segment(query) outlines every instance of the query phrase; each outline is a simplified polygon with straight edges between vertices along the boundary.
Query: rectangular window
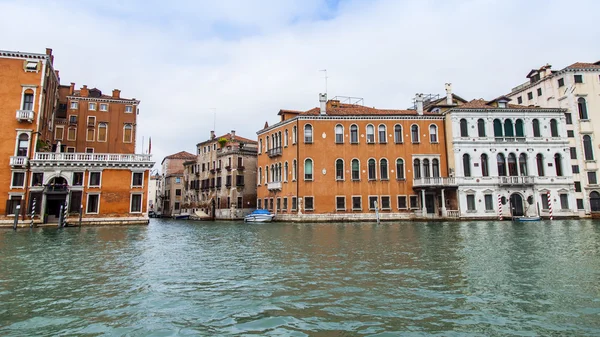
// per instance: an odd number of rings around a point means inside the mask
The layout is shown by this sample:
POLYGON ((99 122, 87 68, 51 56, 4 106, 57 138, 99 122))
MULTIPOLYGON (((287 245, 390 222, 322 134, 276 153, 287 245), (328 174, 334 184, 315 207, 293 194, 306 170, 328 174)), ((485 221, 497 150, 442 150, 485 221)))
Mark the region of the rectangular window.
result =
POLYGON ((32 179, 31 186, 42 186, 43 184, 43 172, 35 172, 33 173, 32 174, 32 179))
POLYGON ((101 103, 100 106, 100 111, 108 111, 108 104, 104 103, 101 103))
POLYGON ((467 211, 471 211, 472 212, 476 211, 475 196, 476 195, 470 194, 469 194, 466 196, 467 200, 467 211))
MULTIPOLYGON (((236 206, 238 209, 242 209, 243 207, 243 198, 240 196, 238 196, 237 199, 236 206)), ((285 203, 284 204, 285 206, 285 203)), ((285 210, 285 207, 284 208, 285 210)))
POLYGON ((560 197, 561 209, 563 210, 567 210, 569 209, 568 194, 560 194, 559 197, 560 197))
POLYGON ((181 177, 176 177, 175 179, 175 183, 180 184, 181 182, 181 177))
POLYGON ((549 209, 549 206, 548 197, 546 193, 542 193, 540 194, 542 209, 547 210, 549 209))
POLYGON ((343 196, 337 196, 336 199, 336 210, 340 211, 341 210, 345 210, 345 197, 343 196))
POLYGON ((83 181, 84 173, 82 172, 74 172, 73 175, 73 186, 83 186, 83 181))
POLYGON ((257 209, 262 209, 262 199, 257 199, 257 209))
POLYGON ((492 211, 494 210, 493 201, 493 196, 490 194, 486 194, 485 196, 484 194, 485 204, 485 210, 488 211, 492 211))
POLYGON ((88 126, 94 127, 95 126, 96 118, 95 116, 88 116, 87 121, 88 126))
POLYGON ((85 153, 94 153, 94 148, 88 147, 85 148, 85 153))
POLYGON ((313 204, 314 200, 313 197, 305 197, 304 200, 305 210, 312 210, 314 209, 314 205, 313 204))
POLYGON ((571 159, 577 159, 577 152, 575 147, 570 147, 570 155, 571 159))
POLYGON ((176 189, 175 192, 176 197, 177 196, 181 196, 181 189, 176 189))
POLYGON ((144 173, 142 172, 134 172, 132 178, 132 186, 135 187, 142 187, 143 185, 143 181, 144 173))
POLYGON ((90 172, 89 174, 89 178, 88 187, 99 187, 101 183, 101 172, 90 172))
MULTIPOLYGON (((71 191, 69 206, 69 212, 74 213, 79 213, 81 205, 82 205, 82 198, 83 192, 81 191, 71 191)), ((41 200, 41 197, 40 199, 37 200, 41 200)))
POLYGON ((24 187, 25 172, 13 172, 11 187, 24 187))
POLYGON ((288 199, 287 197, 283 197, 283 209, 281 210, 286 211, 287 211, 288 207, 288 199))
POLYGON ((97 141, 102 142, 106 142, 107 138, 107 124, 105 123, 99 123, 98 128, 98 132, 97 141))
POLYGON ((588 178, 588 184, 593 184, 593 185, 597 184, 597 176, 595 171, 591 172, 587 172, 588 178))
POLYGON ((174 205, 174 210, 179 210, 180 208, 180 204, 179 202, 175 202, 174 205))
POLYGON ((68 129, 67 140, 71 141, 75 141, 76 139, 76 128, 71 127, 71 128, 68 129))
POLYGON ((291 207, 293 211, 297 210, 297 199, 296 197, 292 197, 292 207, 291 207))
POLYGON ((573 124, 572 119, 572 114, 570 113, 565 113, 566 124, 569 125, 573 124))
POLYGON ((572 173, 576 174, 580 173, 579 166, 577 165, 572 165, 572 173))
POLYGON ((94 102, 90 102, 89 105, 89 110, 95 111, 96 109, 96 103, 94 102))
POLYGON ((397 199, 398 209, 407 209, 407 201, 406 196, 397 196, 397 199))
POLYGON ((584 208, 584 203, 583 199, 576 199, 577 207, 578 210, 583 210, 584 208))
POLYGON ((72 124, 77 124, 77 115, 70 115, 69 118, 69 123, 72 124))
POLYGON ((374 210, 379 206, 377 200, 378 202, 378 197, 376 196, 369 196, 368 198, 369 204, 369 208, 370 210, 374 210))
POLYGON ((414 195, 411 195, 409 199, 410 203, 410 208, 413 209, 418 209, 418 196, 414 195))
POLYGON ((574 131, 572 130, 567 130, 567 136, 570 138, 574 138, 574 131))
POLYGON ((543 89, 539 88, 537 90, 537 94, 538 98, 540 96, 542 96, 542 90, 543 89))
POLYGON ((88 128, 87 130, 86 137, 86 141, 93 142, 95 138, 95 129, 91 128, 88 128))
POLYGON ((269 208, 268 199, 269 198, 265 198, 264 201, 264 209, 268 209, 269 208))
POLYGON ((362 210, 362 197, 358 196, 352 196, 352 210, 362 210))
POLYGON ((6 211, 7 215, 13 215, 15 214, 17 205, 21 206, 22 198, 21 196, 11 196, 11 199, 7 200, 7 206, 6 211))
POLYGON ((75 147, 67 147, 67 153, 75 153, 75 147))
POLYGON ((523 100, 521 96, 520 96, 518 97, 517 98, 517 102, 518 104, 522 104, 523 100))
POLYGON ((142 195, 140 194, 132 194, 131 197, 131 206, 130 213, 141 213, 142 211, 142 195))
POLYGON ((276 200, 277 206, 277 210, 281 210, 281 198, 277 198, 277 202, 276 200))
POLYGON ((528 92, 527 95, 528 100, 532 100, 533 98, 533 94, 532 92, 528 92))
POLYGON ((123 129, 123 142, 126 143, 130 143, 132 142, 132 138, 133 126, 130 124, 126 124, 123 129))
POLYGON ((70 107, 73 110, 78 109, 78 102, 71 102, 70 107))
POLYGON ((97 194, 88 194, 87 198, 87 202, 86 213, 91 214, 97 214, 99 211, 99 195, 97 194))
POLYGON ((55 139, 58 140, 63 140, 63 137, 64 127, 60 126, 57 126, 55 129, 55 139))
POLYGON ((34 102, 34 95, 32 94, 24 94, 23 99, 23 110, 33 110, 34 102))
POLYGON ((558 87, 563 87, 565 85, 564 82, 564 78, 560 78, 562 79, 558 79, 558 87))
POLYGON ((133 106, 125 106, 125 113, 132 113, 133 111, 133 106))
POLYGON ((580 181, 576 181, 574 182, 575 188, 575 192, 582 192, 581 183, 580 181))
POLYGON ((381 209, 384 210, 389 210, 391 209, 390 202, 390 197, 388 196, 381 196, 381 209))
POLYGON ((574 75, 574 82, 577 83, 583 83, 583 76, 581 75, 574 75))

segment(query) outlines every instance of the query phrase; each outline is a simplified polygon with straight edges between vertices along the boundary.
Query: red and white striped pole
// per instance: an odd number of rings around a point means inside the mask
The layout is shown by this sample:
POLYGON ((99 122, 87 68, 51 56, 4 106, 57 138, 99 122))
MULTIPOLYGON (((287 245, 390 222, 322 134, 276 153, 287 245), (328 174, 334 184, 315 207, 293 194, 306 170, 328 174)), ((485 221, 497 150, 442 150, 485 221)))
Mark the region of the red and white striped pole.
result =
POLYGON ((502 204, 501 197, 498 193, 498 208, 499 216, 499 220, 503 220, 502 209, 502 204))
POLYGON ((549 219, 552 220, 553 220, 553 209, 552 204, 550 191, 548 191, 547 194, 547 198, 549 210, 549 219))

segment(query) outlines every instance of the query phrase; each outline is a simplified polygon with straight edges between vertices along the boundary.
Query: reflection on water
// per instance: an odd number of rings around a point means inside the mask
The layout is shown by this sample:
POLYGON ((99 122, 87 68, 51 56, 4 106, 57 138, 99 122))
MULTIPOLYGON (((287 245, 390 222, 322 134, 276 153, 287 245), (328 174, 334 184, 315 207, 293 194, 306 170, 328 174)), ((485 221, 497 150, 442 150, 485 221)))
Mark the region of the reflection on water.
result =
POLYGON ((155 220, 147 227, 111 227, 21 230, 0 230, 0 335, 150 335, 162 336, 209 335, 333 336, 367 335, 380 336, 440 334, 445 336, 518 335, 600 335, 600 223, 589 221, 560 221, 519 224, 507 222, 363 224, 285 224, 199 223, 155 220))

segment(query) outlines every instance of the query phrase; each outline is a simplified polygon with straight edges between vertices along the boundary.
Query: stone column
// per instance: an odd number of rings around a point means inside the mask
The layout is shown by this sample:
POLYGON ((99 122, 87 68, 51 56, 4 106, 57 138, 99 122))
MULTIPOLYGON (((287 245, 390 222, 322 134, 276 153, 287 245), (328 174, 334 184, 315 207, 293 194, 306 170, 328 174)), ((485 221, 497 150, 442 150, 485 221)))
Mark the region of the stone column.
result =
POLYGON ((445 204, 445 190, 443 189, 441 189, 441 208, 442 217, 446 217, 447 216, 447 212, 445 204))
POLYGON ((426 190, 422 189, 422 214, 424 217, 428 214, 427 213, 425 198, 425 191, 426 190))

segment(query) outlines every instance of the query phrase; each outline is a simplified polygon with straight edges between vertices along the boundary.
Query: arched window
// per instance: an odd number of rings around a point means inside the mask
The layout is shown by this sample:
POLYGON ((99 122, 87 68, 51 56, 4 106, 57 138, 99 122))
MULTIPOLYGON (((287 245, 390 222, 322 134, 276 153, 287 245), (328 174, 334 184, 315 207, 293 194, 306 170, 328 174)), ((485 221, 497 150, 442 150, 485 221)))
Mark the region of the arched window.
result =
POLYGON ((532 122, 533 132, 533 136, 536 137, 541 137, 541 134, 539 120, 537 119, 533 119, 532 122))
POLYGON ((388 170, 388 163, 387 159, 381 159, 380 162, 380 180, 387 180, 389 179, 388 170))
POLYGON ((367 143, 375 143, 374 126, 370 124, 366 126, 366 139, 367 143))
POLYGON ((429 128, 430 138, 430 142, 433 143, 437 143, 438 141, 437 126, 432 124, 429 128))
POLYGON ((295 144, 296 144, 297 140, 297 126, 293 126, 292 137, 292 143, 295 144))
POLYGON ((336 168, 336 180, 344 180, 344 161, 341 159, 337 159, 336 162, 335 166, 336 168))
POLYGON ((414 124, 411 127, 411 135, 412 143, 419 143, 419 129, 418 125, 414 124))
POLYGON ((517 119, 515 122, 515 131, 516 137, 524 137, 524 127, 523 120, 521 119, 517 119))
POLYGON ((287 160, 284 164, 284 172, 283 181, 287 182, 288 181, 289 171, 288 163, 287 160))
POLYGON ((415 179, 421 178, 420 160, 419 159, 415 159, 413 162, 413 175, 415 179))
POLYGON ((123 137, 123 142, 126 143, 131 143, 132 141, 133 135, 132 137, 133 129, 133 128, 131 124, 125 124, 124 128, 123 137))
POLYGON ((469 177, 471 176, 471 172, 470 167, 471 166, 470 161, 470 155, 468 154, 464 154, 463 157, 463 169, 464 175, 465 177, 469 177))
POLYGON ((537 154, 536 157, 536 163, 538 174, 538 176, 544 176, 544 168, 543 155, 541 154, 537 154))
POLYGON ((263 142, 262 139, 259 139, 259 143, 258 152, 259 154, 262 153, 263 142))
POLYGON ((551 119, 550 121, 551 137, 559 137, 558 129, 558 125, 556 120, 555 119, 551 119))
POLYGON ((350 128, 350 142, 354 144, 358 143, 358 126, 356 125, 351 125, 350 128))
POLYGON ((481 168, 482 176, 485 177, 489 176, 489 167, 488 158, 487 154, 482 154, 480 158, 481 162, 481 164, 480 162, 481 168))
POLYGON ((266 147, 266 151, 267 153, 269 149, 270 151, 270 140, 271 138, 267 135, 265 138, 266 147))
POLYGON ((557 153, 554 157, 556 173, 556 176, 563 176, 562 164, 562 160, 561 155, 557 153))
POLYGON ((504 122, 504 133, 505 137, 514 137, 514 133, 512 120, 510 119, 506 119, 504 122))
POLYGON ((260 185, 262 181, 262 168, 260 167, 259 166, 258 170, 257 185, 260 185))
POLYGON ((368 179, 371 180, 375 180, 376 178, 376 163, 374 159, 369 159, 368 164, 368 179))
POLYGON ((585 135, 584 137, 583 135, 583 140, 584 152, 585 160, 594 160, 593 146, 592 143, 591 138, 589 135, 585 135))
POLYGON ((469 137, 468 132, 468 127, 467 120, 463 118, 463 119, 460 120, 460 136, 463 137, 469 137))
POLYGON ((394 140, 396 144, 403 143, 402 126, 397 124, 397 125, 394 126, 394 140))
POLYGON ((591 211, 596 212, 600 211, 600 193, 596 192, 597 191, 592 191, 590 194, 590 205, 591 211))
POLYGON ((579 116, 580 119, 588 119, 588 116, 586 102, 585 98, 581 97, 580 97, 577 102, 578 106, 579 116))
POLYGON ((478 136, 481 137, 486 137, 485 124, 485 123, 484 119, 478 119, 477 126, 478 124, 478 136))
POLYGON ((19 135, 18 139, 17 156, 24 156, 24 157, 28 156, 28 153, 29 135, 25 133, 23 133, 19 135))
POLYGON ((268 164, 265 168, 265 183, 269 183, 270 182, 269 177, 270 179, 269 172, 269 167, 268 164))
POLYGON ((297 178, 297 163, 296 159, 293 160, 292 169, 292 178, 294 182, 297 178))
POLYGON ((494 119, 493 123, 494 127, 494 136, 497 137, 503 137, 503 135, 502 122, 498 119, 494 119))
POLYGON ((514 153, 510 153, 508 156, 508 161, 507 159, 508 165, 508 172, 509 176, 516 176, 518 175, 517 168, 517 161, 516 156, 514 153))
POLYGON ((276 174, 275 166, 273 165, 271 165, 271 180, 272 182, 276 182, 278 180, 276 174))
POLYGON ((285 129, 284 138, 284 146, 286 147, 288 146, 288 142, 289 136, 288 129, 285 129))
POLYGON ((430 173, 430 168, 429 164, 430 164, 428 159, 423 159, 422 164, 423 169, 422 171, 422 175, 424 178, 428 178, 431 176, 430 173))
POLYGON ((342 125, 341 124, 337 124, 335 128, 335 142, 338 143, 343 143, 344 141, 344 134, 343 136, 344 129, 342 125))
POLYGON ((378 137, 379 143, 387 143, 387 139, 386 132, 387 134, 386 128, 387 127, 383 124, 380 124, 378 127, 378 137))
POLYGON ((500 176, 504 176, 508 175, 506 173, 505 156, 501 153, 500 152, 497 156, 497 165, 498 175, 500 176))
POLYGON ((280 147, 281 148, 283 144, 282 139, 282 134, 280 130, 277 135, 278 143, 278 147, 280 147))
POLYGON ((527 155, 524 153, 522 153, 519 157, 519 167, 520 175, 523 176, 528 176, 527 163, 527 155))
POLYGON ((308 125, 310 124, 304 126, 304 142, 307 143, 312 143, 313 141, 313 130, 312 125, 308 125))
POLYGON ((404 180, 405 179, 404 166, 404 160, 400 158, 399 157, 396 161, 396 179, 400 180, 404 180))
POLYGON ((432 176, 435 177, 440 177, 439 160, 437 159, 433 159, 432 162, 432 176))
POLYGON ((351 163, 352 176, 352 180, 359 180, 360 178, 360 164, 358 159, 353 159, 351 163))
POLYGON ((313 163, 311 159, 306 159, 304 165, 304 180, 313 180, 313 163))
POLYGON ((98 126, 98 134, 97 141, 102 142, 106 142, 107 138, 107 123, 99 123, 98 126))

